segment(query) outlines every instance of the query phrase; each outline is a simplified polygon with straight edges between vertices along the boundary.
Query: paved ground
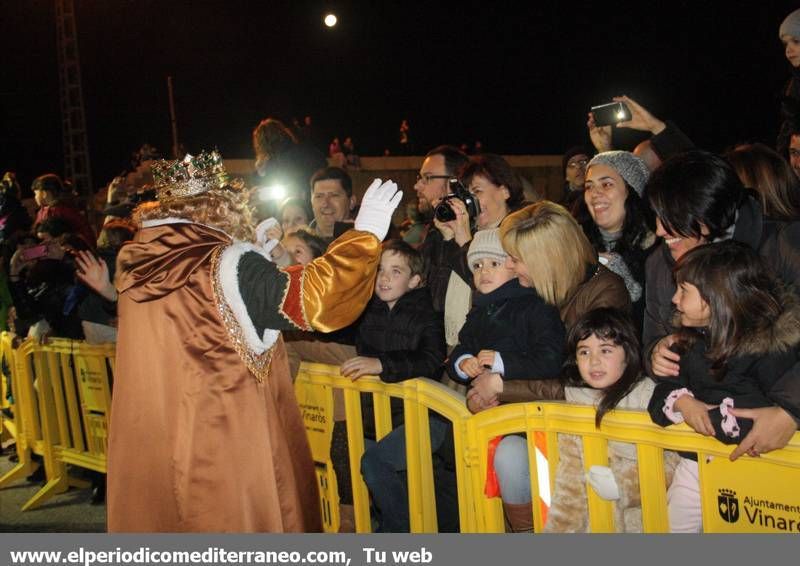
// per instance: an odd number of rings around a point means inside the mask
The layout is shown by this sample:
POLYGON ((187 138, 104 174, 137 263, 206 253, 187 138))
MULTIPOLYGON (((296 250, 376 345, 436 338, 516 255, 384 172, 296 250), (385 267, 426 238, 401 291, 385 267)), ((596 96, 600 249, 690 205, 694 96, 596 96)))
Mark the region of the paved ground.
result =
MULTIPOLYGON (((105 505, 90 505, 91 489, 72 489, 62 494, 55 496, 36 509, 23 512, 20 507, 36 493, 41 484, 30 483, 22 479, 0 491, 0 532, 106 532, 106 512, 105 505)), ((10 451, 6 450, 0 456, 0 477, 14 466, 8 456, 10 451)))

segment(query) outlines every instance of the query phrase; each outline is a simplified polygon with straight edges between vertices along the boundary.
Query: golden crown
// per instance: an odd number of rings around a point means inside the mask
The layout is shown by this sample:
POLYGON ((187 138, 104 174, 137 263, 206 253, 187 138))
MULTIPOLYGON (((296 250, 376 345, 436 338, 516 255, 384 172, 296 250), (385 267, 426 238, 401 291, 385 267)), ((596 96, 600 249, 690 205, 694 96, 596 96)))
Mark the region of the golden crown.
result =
POLYGON ((213 189, 217 189, 229 184, 230 178, 224 167, 221 155, 218 151, 202 152, 196 156, 188 154, 181 160, 157 160, 150 166, 154 178, 158 201, 166 201, 199 195, 213 189))

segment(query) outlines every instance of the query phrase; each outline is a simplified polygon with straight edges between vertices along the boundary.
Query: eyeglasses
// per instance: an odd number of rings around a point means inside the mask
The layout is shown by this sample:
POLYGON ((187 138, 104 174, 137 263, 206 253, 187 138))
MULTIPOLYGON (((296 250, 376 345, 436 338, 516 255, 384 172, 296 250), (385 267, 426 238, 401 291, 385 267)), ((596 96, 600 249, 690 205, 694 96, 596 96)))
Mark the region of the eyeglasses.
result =
POLYGON ((588 160, 584 159, 583 160, 579 160, 568 162, 567 167, 575 169, 576 168, 585 168, 588 163, 588 160))
POLYGON ((448 179, 452 178, 452 175, 443 175, 427 174, 422 174, 418 173, 416 177, 416 182, 422 181, 423 184, 426 185, 433 179, 448 179))

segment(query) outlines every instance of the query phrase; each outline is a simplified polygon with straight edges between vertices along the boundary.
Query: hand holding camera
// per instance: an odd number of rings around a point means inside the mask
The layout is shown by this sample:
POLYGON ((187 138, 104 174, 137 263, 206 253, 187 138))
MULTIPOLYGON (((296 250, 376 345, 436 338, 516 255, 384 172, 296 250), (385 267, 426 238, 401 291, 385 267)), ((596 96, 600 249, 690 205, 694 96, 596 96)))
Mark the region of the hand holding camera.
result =
POLYGON ((450 235, 446 232, 452 231, 457 244, 461 247, 472 239, 472 226, 480 212, 480 203, 457 178, 453 178, 448 181, 449 192, 437 205, 434 210, 434 220, 437 227, 448 240, 450 235))

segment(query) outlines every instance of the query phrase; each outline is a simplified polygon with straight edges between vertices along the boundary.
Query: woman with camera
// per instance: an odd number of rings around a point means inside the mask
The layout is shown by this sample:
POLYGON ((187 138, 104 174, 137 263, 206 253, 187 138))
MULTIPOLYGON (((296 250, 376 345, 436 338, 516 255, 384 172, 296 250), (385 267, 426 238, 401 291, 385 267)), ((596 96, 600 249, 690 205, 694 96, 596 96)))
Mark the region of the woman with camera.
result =
POLYGON ((440 202, 434 211, 434 223, 446 240, 451 240, 455 245, 448 246, 447 264, 452 270, 445 300, 445 332, 448 346, 455 346, 458 342, 458 334, 470 308, 473 288, 473 277, 467 261, 467 253, 474 231, 498 227, 503 219, 522 204, 524 196, 521 181, 507 161, 497 154, 482 154, 472 158, 461 174, 459 180, 450 180, 450 194, 440 202))

